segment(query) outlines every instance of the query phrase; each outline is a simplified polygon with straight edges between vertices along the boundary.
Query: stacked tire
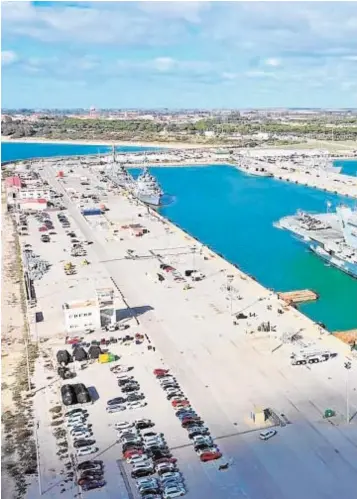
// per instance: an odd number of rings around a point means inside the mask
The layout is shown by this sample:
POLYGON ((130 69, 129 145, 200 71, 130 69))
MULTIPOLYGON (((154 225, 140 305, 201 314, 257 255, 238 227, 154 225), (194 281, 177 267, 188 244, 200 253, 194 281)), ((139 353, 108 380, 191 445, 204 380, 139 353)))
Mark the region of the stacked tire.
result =
POLYGON ((77 401, 77 403, 81 404, 88 403, 92 400, 91 399, 89 392, 87 388, 84 384, 74 384, 73 387, 77 401))
POLYGON ((73 404, 77 403, 77 398, 72 385, 66 384, 61 387, 61 393, 62 401, 65 406, 73 405, 73 404))

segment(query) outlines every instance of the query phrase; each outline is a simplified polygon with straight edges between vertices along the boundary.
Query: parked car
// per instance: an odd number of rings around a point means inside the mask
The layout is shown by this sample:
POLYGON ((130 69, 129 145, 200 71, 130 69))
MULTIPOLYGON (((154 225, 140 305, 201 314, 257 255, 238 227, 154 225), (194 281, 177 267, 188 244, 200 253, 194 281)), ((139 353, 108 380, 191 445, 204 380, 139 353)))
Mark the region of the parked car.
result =
POLYGON ((124 393, 128 393, 140 390, 140 386, 139 384, 135 384, 131 383, 133 384, 128 384, 121 388, 121 391, 124 393))
POLYGON ((259 434, 259 437, 260 439, 265 441, 268 440, 273 437, 277 434, 277 431, 273 429, 269 430, 263 431, 259 434))
POLYGON ((130 402, 137 401, 145 399, 145 395, 142 393, 135 392, 133 393, 129 393, 127 397, 127 402, 130 402))
POLYGON ((88 447, 84 447, 77 449, 77 455, 80 456, 86 455, 94 453, 98 451, 98 448, 94 446, 86 446, 88 447))
POLYGON ((173 498, 185 495, 186 491, 184 487, 181 485, 174 485, 176 486, 172 486, 165 488, 162 495, 163 499, 173 499, 173 498))
POLYGON ((103 470, 104 466, 103 465, 103 461, 97 460, 88 460, 90 461, 85 461, 79 464, 78 463, 77 469, 78 471, 91 470, 89 469, 98 470, 103 470))
POLYGON ((146 402, 139 400, 140 401, 136 401, 128 402, 127 407, 127 408, 131 410, 139 408, 142 408, 146 406, 147 404, 146 402))
POLYGON ((159 458, 154 460, 154 462, 155 466, 162 463, 173 463, 173 464, 177 462, 177 458, 171 457, 172 458, 164 457, 163 458, 159 458))
POLYGON ((171 405, 176 408, 177 407, 185 407, 190 406, 190 402, 186 399, 186 400, 179 397, 174 397, 171 401, 171 405))
POLYGON ((177 470, 176 464, 174 463, 158 463, 160 464, 156 464, 155 468, 158 474, 161 475, 162 475, 168 472, 172 472, 177 470))
POLYGON ((152 420, 146 419, 140 419, 135 421, 135 425, 137 429, 144 429, 153 427, 156 424, 151 421, 152 420))
POLYGON ((192 426, 189 426, 188 429, 188 435, 190 439, 192 439, 197 436, 203 435, 207 435, 209 434, 209 430, 207 427, 201 426, 197 426, 196 424, 192 426))
POLYGON ((145 485, 155 486, 155 488, 158 484, 158 479, 153 477, 149 478, 144 477, 144 478, 139 479, 136 481, 136 485, 138 489, 142 486, 145 485))
POLYGON ((122 404, 120 405, 112 406, 108 406, 106 409, 106 411, 110 414, 111 414, 123 411, 127 409, 127 406, 122 404))
POLYGON ((64 416, 67 417, 73 416, 75 414, 82 414, 83 416, 88 415, 88 411, 85 409, 79 408, 75 408, 77 409, 73 409, 65 413, 64 416))
POLYGON ((153 474, 153 469, 148 467, 149 468, 140 468, 136 469, 131 472, 131 477, 134 478, 145 477, 153 474))
POLYGON ((107 402, 107 406, 114 406, 125 403, 126 402, 126 398, 122 397, 116 397, 116 398, 108 400, 107 402))
POLYGON ((201 461, 204 462, 205 462, 218 459, 222 457, 222 455, 220 451, 216 450, 215 452, 204 452, 199 456, 201 461))
POLYGON ((104 487, 106 484, 107 483, 103 480, 99 480, 95 481, 91 481, 82 485, 81 486, 81 487, 83 491, 87 491, 95 489, 104 487))
POLYGON ((134 454, 132 455, 126 460, 128 464, 132 464, 145 463, 152 466, 152 461, 147 454, 143 453, 145 454, 134 454))
POLYGON ((74 441, 73 446, 76 448, 81 448, 91 446, 93 446, 96 442, 95 440, 79 439, 74 441))
POLYGON ((118 430, 124 430, 129 429, 134 427, 134 423, 129 422, 125 421, 121 422, 119 422, 115 423, 114 427, 118 430))
POLYGON ((164 375, 168 373, 169 373, 169 369, 158 368, 154 370, 153 373, 155 376, 164 375))

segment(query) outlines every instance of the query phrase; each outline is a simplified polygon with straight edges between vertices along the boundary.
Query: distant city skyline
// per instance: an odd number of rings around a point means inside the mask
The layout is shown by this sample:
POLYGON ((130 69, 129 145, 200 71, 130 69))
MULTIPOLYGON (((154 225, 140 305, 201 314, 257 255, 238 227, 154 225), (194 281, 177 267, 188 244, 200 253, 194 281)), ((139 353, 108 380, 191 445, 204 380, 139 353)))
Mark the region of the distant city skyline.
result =
POLYGON ((97 2, 6 2, 2 2, 2 108, 105 108, 168 109, 271 108, 357 108, 357 2, 97 2))

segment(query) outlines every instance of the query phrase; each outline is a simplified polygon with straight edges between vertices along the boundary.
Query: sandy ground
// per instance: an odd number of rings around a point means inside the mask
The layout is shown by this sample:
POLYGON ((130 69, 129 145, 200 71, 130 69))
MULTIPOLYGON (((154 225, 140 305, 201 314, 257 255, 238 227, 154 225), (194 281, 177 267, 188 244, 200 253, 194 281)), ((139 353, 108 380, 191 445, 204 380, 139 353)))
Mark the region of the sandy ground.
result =
POLYGON ((217 145, 207 144, 187 143, 175 142, 171 143, 165 142, 158 142, 112 141, 74 140, 61 140, 41 138, 31 138, 27 137, 16 139, 12 139, 6 136, 1 136, 1 142, 22 143, 47 143, 70 144, 98 145, 111 146, 126 146, 149 147, 184 149, 188 149, 213 147, 217 148, 217 145))
MULTIPOLYGON (((16 259, 16 255, 14 251, 16 238, 12 221, 6 210, 6 204, 2 203, 2 277, 1 324, 2 328, 1 341, 2 346, 1 359, 2 364, 1 371, 2 376, 1 383, 1 397, 2 413, 8 410, 13 410, 14 406, 12 398, 12 391, 11 386, 15 381, 14 370, 21 358, 24 350, 23 343, 23 336, 24 320, 20 303, 21 298, 20 293, 20 285, 17 276, 16 259)), ((3 469, 2 474, 1 490, 4 497, 10 498, 13 491, 12 480, 3 469)), ((3 432, 2 437, 2 446, 5 442, 5 436, 3 432)))

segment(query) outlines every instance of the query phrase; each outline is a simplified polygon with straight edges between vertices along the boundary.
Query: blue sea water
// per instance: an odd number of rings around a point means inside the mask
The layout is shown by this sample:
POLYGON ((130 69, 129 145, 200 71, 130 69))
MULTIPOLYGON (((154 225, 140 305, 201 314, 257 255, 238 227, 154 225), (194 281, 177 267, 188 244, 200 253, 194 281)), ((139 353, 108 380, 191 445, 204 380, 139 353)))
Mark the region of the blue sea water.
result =
MULTIPOLYGON (((9 143, 5 142, 1 144, 1 160, 2 162, 20 159, 27 159, 35 157, 64 156, 106 153, 111 151, 111 147, 100 145, 74 144, 41 143, 9 143)), ((119 152, 135 152, 147 150, 156 150, 156 148, 133 146, 117 146, 116 149, 119 152)))
POLYGON ((333 163, 337 166, 342 166, 342 173, 346 175, 350 175, 353 176, 357 175, 357 160, 337 160, 333 163))
MULTIPOLYGON (((272 224, 282 217, 294 213, 299 209, 316 212, 325 212, 327 199, 334 205, 342 201, 351 204, 351 200, 345 200, 341 197, 313 189, 268 178, 249 177, 231 166, 223 166, 180 168, 167 168, 153 167, 152 171, 158 178, 166 193, 171 194, 174 202, 160 209, 162 213, 195 237, 253 276, 264 285, 279 291, 308 288, 318 291, 320 297, 317 302, 303 305, 300 309, 313 319, 324 323, 331 330, 357 328, 357 281, 336 269, 327 266, 289 233, 275 228, 272 224)), ((39 149, 26 148, 35 144, 21 144, 21 154, 25 157, 46 155, 43 146, 52 146, 47 151, 47 156, 64 155, 66 146, 57 144, 41 144, 39 149)), ((2 152, 8 160, 18 158, 20 153, 16 149, 17 144, 2 143, 2 152), (10 145, 16 147, 8 151, 10 145)), ((74 146, 68 154, 93 153, 92 146, 74 146)), ((346 162, 348 169, 352 162, 346 162)))

